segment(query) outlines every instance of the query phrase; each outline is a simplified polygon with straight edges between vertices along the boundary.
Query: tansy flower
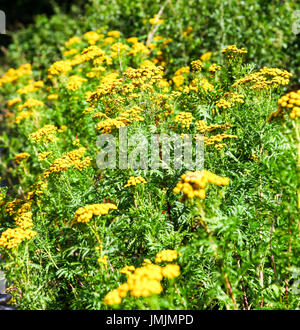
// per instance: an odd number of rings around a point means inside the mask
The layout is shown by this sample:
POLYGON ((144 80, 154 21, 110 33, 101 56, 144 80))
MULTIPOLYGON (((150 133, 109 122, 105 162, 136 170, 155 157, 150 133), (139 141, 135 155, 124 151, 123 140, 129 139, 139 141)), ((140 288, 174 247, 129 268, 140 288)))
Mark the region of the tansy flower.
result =
POLYGON ((180 274, 180 266, 175 264, 167 264, 162 270, 162 272, 163 276, 169 279, 172 279, 179 276, 180 274))
POLYGON ((196 198, 205 199, 206 193, 205 189, 207 184, 209 183, 217 185, 222 185, 226 186, 229 185, 229 178, 219 176, 211 172, 206 170, 196 171, 194 172, 190 171, 185 174, 181 175, 181 180, 173 190, 175 194, 183 193, 183 199, 187 198, 190 199, 196 197, 196 198))
POLYGON ((85 223, 90 221, 94 215, 96 216, 108 214, 110 210, 116 210, 117 206, 111 203, 102 203, 100 204, 94 204, 85 206, 78 209, 75 213, 75 215, 74 222, 79 223, 85 223))
POLYGON ((145 179, 142 177, 141 176, 137 177, 133 177, 131 176, 128 180, 126 185, 123 187, 136 186, 138 184, 143 184, 147 183, 145 179))
POLYGON ((26 152, 24 153, 20 153, 16 155, 14 159, 17 164, 20 164, 22 160, 25 160, 29 158, 30 156, 30 154, 26 152))
POLYGON ((156 263, 160 263, 166 261, 166 262, 170 262, 178 258, 178 254, 176 250, 167 249, 162 251, 161 251, 156 254, 155 261, 156 263))

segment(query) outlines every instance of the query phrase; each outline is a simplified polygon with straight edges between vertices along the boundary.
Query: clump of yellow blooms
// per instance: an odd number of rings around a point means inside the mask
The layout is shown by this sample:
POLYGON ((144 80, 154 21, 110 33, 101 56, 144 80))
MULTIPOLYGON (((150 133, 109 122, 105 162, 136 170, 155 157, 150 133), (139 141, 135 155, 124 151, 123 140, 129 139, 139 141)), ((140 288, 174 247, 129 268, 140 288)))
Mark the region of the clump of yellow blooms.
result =
POLYGON ((72 62, 69 60, 61 60, 53 63, 48 70, 48 77, 51 78, 52 76, 65 74, 71 71, 72 69, 72 62))
POLYGON ((81 41, 80 37, 76 36, 73 36, 75 37, 71 37, 65 44, 65 47, 68 48, 69 48, 74 45, 80 43, 81 41))
POLYGON ((48 100, 54 100, 58 99, 59 95, 57 94, 49 94, 47 97, 48 100))
POLYGON ((207 184, 209 183, 217 185, 222 185, 227 186, 229 183, 229 178, 225 177, 221 177, 207 170, 203 170, 199 171, 194 172, 190 171, 182 175, 180 182, 176 186, 173 191, 176 194, 183 193, 183 199, 187 198, 191 199, 195 197, 202 199, 205 199, 206 193, 205 189, 207 184))
POLYGON ((38 158, 39 160, 43 160, 47 158, 52 152, 52 151, 48 152, 43 152, 38 154, 38 158))
POLYGON ((236 57, 236 56, 243 55, 248 53, 244 48, 238 49, 236 45, 230 45, 228 46, 222 50, 222 53, 225 54, 226 58, 228 59, 232 59, 236 57))
POLYGON ((186 128, 189 129, 190 125, 191 125, 194 118, 192 114, 193 113, 187 112, 180 112, 179 114, 175 116, 175 123, 176 123, 180 124, 182 128, 186 128))
POLYGON ((203 91, 211 91, 215 88, 214 87, 211 83, 209 83, 208 79, 204 78, 201 78, 199 82, 199 86, 203 89, 205 90, 203 91))
POLYGON ((178 277, 180 274, 180 266, 176 264, 169 264, 162 268, 162 273, 163 277, 165 277, 169 279, 172 279, 178 277))
POLYGON ((0 78, 0 87, 4 84, 13 82, 26 75, 31 75, 32 73, 31 64, 27 63, 20 66, 19 68, 15 69, 11 68, 7 71, 5 75, 0 78))
POLYGON ((24 153, 20 153, 16 155, 14 159, 17 164, 20 164, 22 160, 25 160, 29 158, 30 156, 30 154, 26 152, 24 153))
POLYGON ((75 213, 74 223, 85 223, 89 222, 92 218, 94 216, 104 215, 108 214, 110 210, 116 210, 117 208, 118 207, 114 204, 110 203, 101 203, 99 204, 95 204, 89 205, 82 207, 79 208, 75 213))
POLYGON ((245 77, 238 80, 231 86, 236 87, 240 85, 245 85, 251 89, 257 90, 275 88, 281 85, 288 85, 289 81, 293 74, 287 71, 276 68, 270 68, 264 67, 257 72, 252 73, 245 77))
POLYGON ((14 98, 8 101, 8 107, 11 107, 20 102, 21 102, 21 99, 19 97, 15 97, 17 98, 14 98))
POLYGON ((184 66, 186 67, 182 67, 176 71, 175 70, 174 76, 179 76, 183 74, 187 74, 191 71, 190 70, 189 66, 184 66))
POLYGON ((46 125, 40 129, 33 133, 29 134, 29 139, 36 142, 41 142, 41 141, 45 143, 53 142, 57 140, 57 137, 54 135, 58 132, 58 128, 56 126, 49 124, 50 125, 46 125))
POLYGON ((105 296, 104 300, 104 304, 109 305, 113 305, 120 304, 123 298, 129 293, 134 297, 148 297, 154 294, 160 294, 163 290, 161 283, 164 277, 170 279, 177 278, 180 274, 180 266, 173 264, 169 264, 164 267, 151 263, 150 259, 145 259, 142 267, 136 268, 133 266, 126 266, 122 268, 121 272, 128 275, 128 280, 117 288, 111 291, 105 296))
POLYGON ((233 103, 244 103, 244 95, 236 93, 237 92, 227 92, 229 93, 225 93, 223 97, 219 99, 216 103, 216 105, 219 109, 223 109, 223 110, 231 107, 235 104, 233 103))
POLYGON ((80 88, 83 82, 84 82, 88 80, 77 75, 74 75, 69 77, 69 80, 66 86, 67 89, 72 91, 76 91, 79 87, 80 88))
POLYGON ((25 119, 31 116, 33 114, 29 111, 23 111, 19 113, 16 117, 15 121, 18 125, 19 124, 25 119))
POLYGON ((97 260, 97 262, 101 264, 101 267, 103 264, 106 269, 107 265, 107 262, 108 256, 106 255, 102 256, 104 257, 99 257, 97 260))
POLYGON ((202 61, 208 61, 211 57, 213 53, 214 52, 207 52, 203 54, 200 58, 202 61))
POLYGON ((214 73, 221 69, 221 67, 214 63, 209 67, 208 71, 209 69, 209 73, 210 72, 214 73))
POLYGON ((147 183, 145 179, 144 178, 140 176, 136 177, 131 176, 128 180, 126 185, 123 187, 135 186, 139 184, 145 184, 147 183))
POLYGON ((110 48, 112 52, 111 55, 112 58, 115 58, 119 56, 120 55, 125 54, 129 47, 129 46, 120 42, 116 42, 118 43, 114 43, 110 48))
POLYGON ((44 86, 44 82, 40 80, 38 81, 30 81, 29 84, 17 90, 17 93, 20 94, 26 94, 34 92, 40 88, 44 86))
POLYGON ((196 125, 197 130, 204 134, 208 132, 211 132, 215 130, 220 129, 226 130, 232 127, 233 126, 229 123, 223 124, 211 124, 207 126, 207 122, 203 120, 200 120, 195 123, 196 125))
POLYGON ((32 108, 40 106, 43 106, 44 104, 44 102, 33 98, 30 98, 27 100, 22 104, 18 106, 18 111, 20 111, 24 109, 25 108, 29 109, 32 108))
POLYGON ((124 73, 123 77, 130 79, 135 88, 140 88, 142 91, 145 87, 151 86, 158 82, 162 79, 163 69, 161 66, 146 66, 138 69, 134 69, 130 67, 128 67, 124 73))
POLYGON ((165 21, 164 20, 159 18, 161 16, 157 14, 157 16, 156 14, 153 18, 149 19, 149 21, 151 25, 156 25, 161 24, 165 21))
POLYGON ((101 84, 97 87, 96 91, 91 93, 89 96, 87 101, 90 103, 100 100, 103 97, 109 94, 109 95, 116 94, 119 90, 121 87, 122 83, 122 79, 118 78, 119 77, 118 73, 113 72, 107 75, 102 79, 101 84))
POLYGON ((285 111, 288 113, 291 119, 296 119, 294 118, 300 117, 300 89, 294 92, 290 92, 281 97, 278 101, 278 109, 270 115, 267 121, 269 121, 276 117, 281 117, 283 116, 285 111))
POLYGON ((23 229, 27 229, 28 228, 33 227, 34 223, 33 225, 32 216, 32 212, 30 211, 28 212, 23 213, 15 218, 16 225, 21 228, 23 229))
POLYGON ((95 31, 89 31, 82 35, 89 41, 87 42, 91 45, 94 45, 95 43, 103 38, 103 35, 101 34, 99 34, 95 31))
POLYGON ((5 211, 8 215, 12 215, 16 213, 15 208, 16 210, 16 207, 23 201, 20 199, 16 199, 16 200, 9 202, 6 204, 5 211))
POLYGON ((109 31, 107 34, 109 37, 120 38, 121 34, 121 32, 116 30, 112 30, 114 31, 109 31))
POLYGON ((198 59, 199 60, 195 60, 191 62, 191 66, 192 70, 197 72, 201 71, 203 65, 202 61, 198 59))
POLYGON ((75 54, 79 52, 79 50, 74 48, 63 52, 63 55, 67 57, 68 57, 75 54))
POLYGON ((101 57, 105 55, 105 52, 100 48, 97 46, 93 45, 86 48, 81 52, 81 56, 83 60, 84 61, 88 61, 95 58, 96 57, 101 57))
POLYGON ((86 148, 82 147, 81 148, 73 150, 69 152, 65 155, 57 159, 51 164, 50 168, 43 173, 43 177, 46 178, 52 173, 59 173, 63 171, 65 171, 72 167, 77 170, 81 171, 85 168, 88 167, 92 159, 89 157, 82 158, 86 151, 86 148))
POLYGON ((231 107, 232 105, 232 103, 227 100, 226 100, 222 98, 218 100, 216 104, 217 107, 221 109, 226 109, 231 107))
POLYGON ((15 228, 10 228, 2 232, 0 239, 0 246, 1 246, 8 249, 12 249, 18 246, 22 243, 22 241, 26 239, 30 240, 31 239, 37 234, 34 230, 30 229, 23 229, 19 227, 15 228))
MULTIPOLYGON (((225 139, 228 139, 239 138, 235 135, 224 133, 220 134, 219 134, 209 137, 204 137, 204 142, 206 146, 210 146, 215 144, 216 143, 220 143, 225 139)), ((220 146, 220 144, 215 146, 218 150, 226 145, 222 143, 220 146)))
POLYGON ((135 267, 133 265, 127 266, 129 265, 125 266, 121 269, 120 273, 128 275, 135 270, 135 267))
POLYGON ((167 262, 171 262, 176 259, 177 259, 178 255, 177 251, 176 250, 166 249, 167 250, 160 251, 160 252, 156 254, 155 258, 155 262, 158 263, 167 262))

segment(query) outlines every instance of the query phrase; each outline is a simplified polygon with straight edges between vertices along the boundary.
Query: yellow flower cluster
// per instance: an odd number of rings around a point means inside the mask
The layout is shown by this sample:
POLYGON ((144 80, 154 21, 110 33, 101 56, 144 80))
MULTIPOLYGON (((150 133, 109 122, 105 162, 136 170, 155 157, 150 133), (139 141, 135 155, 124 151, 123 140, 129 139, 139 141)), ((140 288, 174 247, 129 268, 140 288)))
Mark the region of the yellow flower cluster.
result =
POLYGON ((119 117, 121 120, 127 124, 129 124, 133 122, 134 121, 144 121, 144 117, 140 116, 141 111, 142 113, 142 108, 141 108, 137 106, 134 106, 122 112, 119 117))
POLYGON ((67 89, 72 91, 76 91, 79 87, 80 88, 83 82, 87 81, 88 80, 77 75, 73 75, 69 77, 69 80, 66 86, 67 89))
POLYGON ((229 123, 223 124, 211 124, 208 126, 207 127, 207 122, 203 120, 200 120, 195 123, 196 125, 197 130, 204 134, 208 132, 211 132, 215 130, 220 129, 226 130, 232 127, 233 126, 229 123))
MULTIPOLYGON (((204 137, 204 141, 206 146, 210 146, 216 143, 220 143, 225 139, 239 138, 235 135, 228 134, 224 133, 221 133, 223 134, 219 134, 209 137, 210 138, 204 137)), ((222 144, 222 148, 223 147, 226 146, 222 144)), ((217 146, 217 148, 220 148, 221 146, 217 146)))
POLYGON ((57 94, 49 94, 47 97, 48 100, 54 100, 58 99, 59 95, 57 94))
POLYGON ((55 134, 58 132, 58 128, 56 126, 49 124, 50 125, 46 125, 40 129, 33 133, 29 134, 29 139, 36 142, 41 142, 46 143, 53 142, 57 140, 57 137, 53 134, 55 134))
POLYGON ((225 54, 226 58, 229 59, 235 58, 236 55, 241 55, 249 53, 243 48, 239 49, 238 49, 236 45, 230 45, 228 46, 222 50, 222 53, 225 54))
POLYGON ((155 262, 157 263, 166 262, 170 262, 178 258, 178 254, 176 250, 166 249, 167 250, 160 251, 160 252, 156 254, 155 258, 155 262))
POLYGON ((175 70, 174 76, 178 76, 184 74, 189 74, 190 70, 189 66, 184 66, 186 67, 182 67, 176 71, 175 70))
POLYGON ((40 80, 38 81, 30 81, 28 85, 24 86, 24 87, 17 90, 17 93, 22 94, 26 94, 31 93, 36 91, 40 88, 44 86, 44 82, 40 80))
POLYGON ((191 62, 191 66, 192 70, 197 72, 200 71, 201 71, 203 65, 202 61, 198 59, 199 60, 195 60, 191 62))
POLYGON ((0 87, 4 84, 13 82, 26 75, 31 75, 32 73, 31 64, 27 63, 22 65, 18 68, 16 69, 10 68, 5 75, 0 78, 0 87))
POLYGON ((153 85, 158 82, 162 79, 163 69, 161 66, 148 66, 137 69, 134 69, 130 67, 128 67, 124 73, 123 77, 130 79, 132 84, 137 88, 140 87, 142 90, 144 85, 152 86, 153 85))
POLYGON ((209 69, 209 73, 210 72, 214 73, 221 69, 221 67, 214 63, 209 67, 208 71, 209 69))
POLYGON ((28 239, 28 240, 33 238, 37 233, 31 229, 23 229, 19 227, 11 229, 11 227, 3 232, 2 233, 0 239, 0 246, 1 246, 8 249, 12 249, 16 247, 21 244, 23 240, 28 239))
POLYGON ((19 227, 23 229, 27 229, 28 228, 33 227, 34 223, 33 225, 32 216, 32 212, 28 211, 30 212, 26 212, 15 218, 16 224, 19 227))
POLYGON ((25 119, 31 116, 33 114, 29 111, 23 111, 17 115, 15 121, 18 125, 19 124, 25 119))
POLYGON ((14 159, 17 164, 20 164, 22 160, 26 159, 30 157, 30 154, 26 152, 24 153, 20 153, 16 155, 14 159))
POLYGON ((205 199, 206 193, 205 189, 207 184, 209 183, 217 185, 225 185, 225 186, 229 184, 229 178, 219 176, 211 172, 206 170, 196 171, 194 172, 190 171, 185 174, 181 175, 181 180, 174 189, 173 192, 178 195, 181 191, 184 195, 184 198, 188 198, 190 199, 196 197, 201 199, 205 199))
POLYGON ((201 88, 204 89, 205 92, 214 90, 214 86, 211 84, 209 82, 206 78, 202 78, 199 83, 201 88))
POLYGON ((154 18, 149 19, 149 21, 151 25, 156 25, 161 24, 165 21, 163 19, 159 19, 160 15, 158 15, 158 14, 153 17, 154 18))
POLYGON ((145 261, 145 265, 139 268, 134 268, 132 265, 131 271, 126 269, 126 273, 128 276, 128 280, 117 288, 111 291, 105 296, 104 300, 104 304, 109 305, 113 305, 120 304, 123 298, 130 292, 131 296, 136 297, 146 297, 150 296, 154 294, 160 294, 163 290, 161 283, 164 277, 171 279, 180 276, 180 269, 179 265, 168 264, 164 267, 154 264, 145 261))
POLYGON ((182 128, 186 128, 189 129, 190 125, 191 125, 194 118, 192 114, 193 113, 187 112, 180 112, 179 114, 175 116, 175 118, 174 122, 180 124, 182 128))
POLYGON ((118 92, 121 87, 122 83, 122 79, 118 78, 118 73, 110 73, 103 78, 100 85, 97 87, 96 91, 91 93, 89 96, 87 101, 90 103, 101 99, 103 96, 115 94, 118 92))
POLYGON ((185 77, 181 75, 175 75, 172 79, 172 80, 174 83, 176 87, 177 87, 181 86, 184 82, 185 81, 185 77))
POLYGON ((15 208, 16 210, 16 208, 22 201, 21 199, 17 199, 11 202, 8 202, 5 208, 5 212, 9 215, 12 215, 16 213, 15 208))
POLYGON ((145 179, 142 177, 141 176, 137 177, 133 177, 131 176, 128 180, 126 185, 123 187, 136 186, 138 184, 143 184, 147 183, 145 179))
POLYGON ((79 50, 74 48, 72 49, 71 49, 67 51, 63 52, 63 55, 67 57, 71 56, 77 53, 78 53, 79 50))
POLYGON ((73 150, 69 152, 65 155, 60 158, 56 159, 50 166, 50 168, 43 173, 43 177, 46 178, 52 173, 59 173, 63 171, 65 171, 72 167, 81 171, 82 170, 87 167, 88 167, 92 159, 89 157, 85 157, 83 160, 82 158, 86 151, 86 148, 82 147, 81 148, 73 150))
POLYGON ((81 52, 81 56, 83 61, 88 61, 95 58, 96 57, 103 57, 105 54, 105 52, 100 48, 97 46, 93 45, 86 48, 81 52))
POLYGON ((124 121, 118 117, 116 118, 111 118, 105 119, 105 120, 98 123, 96 127, 98 131, 99 130, 100 130, 102 134, 108 134, 112 132, 115 128, 119 129, 121 127, 125 127, 126 125, 124 121))
POLYGON ((233 103, 244 103, 244 95, 236 93, 237 92, 227 92, 229 93, 225 93, 223 97, 219 99, 216 103, 216 105, 219 109, 223 109, 223 110, 231 107, 235 104, 233 103))
POLYGON ((108 214, 110 210, 116 210, 117 206, 111 203, 101 203, 99 204, 95 204, 89 205, 82 207, 79 208, 75 213, 74 223, 85 223, 89 222, 92 218, 94 216, 104 215, 108 214))
POLYGON ((114 43, 110 48, 112 53, 111 52, 111 57, 114 58, 118 57, 120 55, 125 54, 129 47, 129 46, 120 42, 116 42, 118 43, 114 43))
POLYGON ((99 257, 97 260, 98 263, 102 264, 106 267, 107 266, 107 262, 108 256, 106 255, 102 256, 104 257, 99 257))
POLYGON ((205 53, 199 58, 203 61, 207 61, 212 57, 210 56, 214 53, 210 52, 207 52, 205 53))
POLYGON ((252 73, 245 77, 238 80, 231 86, 236 87, 240 85, 250 85, 249 89, 254 89, 259 90, 264 89, 275 88, 281 85, 288 85, 289 81, 292 76, 292 74, 287 71, 276 68, 268 68, 264 67, 257 72, 252 73))
POLYGON ((52 78, 52 76, 58 75, 65 74, 71 71, 72 69, 72 62, 69 60, 61 60, 53 63, 48 70, 48 78, 52 78))
POLYGON ((77 36, 73 36, 75 37, 71 37, 65 44, 66 48, 69 48, 75 44, 77 44, 81 42, 81 39, 77 36))
POLYGON ((27 100, 22 104, 18 106, 18 111, 20 111, 24 109, 25 108, 29 109, 32 108, 40 106, 43 106, 44 104, 45 103, 41 101, 33 98, 30 98, 27 100))
POLYGON ((103 34, 100 34, 95 31, 89 31, 82 35, 89 41, 87 42, 91 45, 95 45, 95 43, 103 38, 103 34))
POLYGON ((21 102, 21 99, 19 97, 15 97, 17 98, 14 98, 8 101, 8 107, 11 107, 20 102, 21 102))
POLYGON ((222 98, 218 100, 216 104, 217 107, 221 109, 226 109, 231 107, 232 105, 232 103, 222 98))
POLYGON ((120 38, 121 34, 121 32, 116 30, 112 30, 114 31, 109 31, 107 34, 109 37, 120 38))
POLYGON ((269 121, 276 117, 280 117, 283 116, 285 110, 288 112, 291 119, 296 119, 294 118, 300 117, 300 89, 294 92, 290 92, 281 97, 278 101, 278 110, 271 114, 267 121, 269 121))

